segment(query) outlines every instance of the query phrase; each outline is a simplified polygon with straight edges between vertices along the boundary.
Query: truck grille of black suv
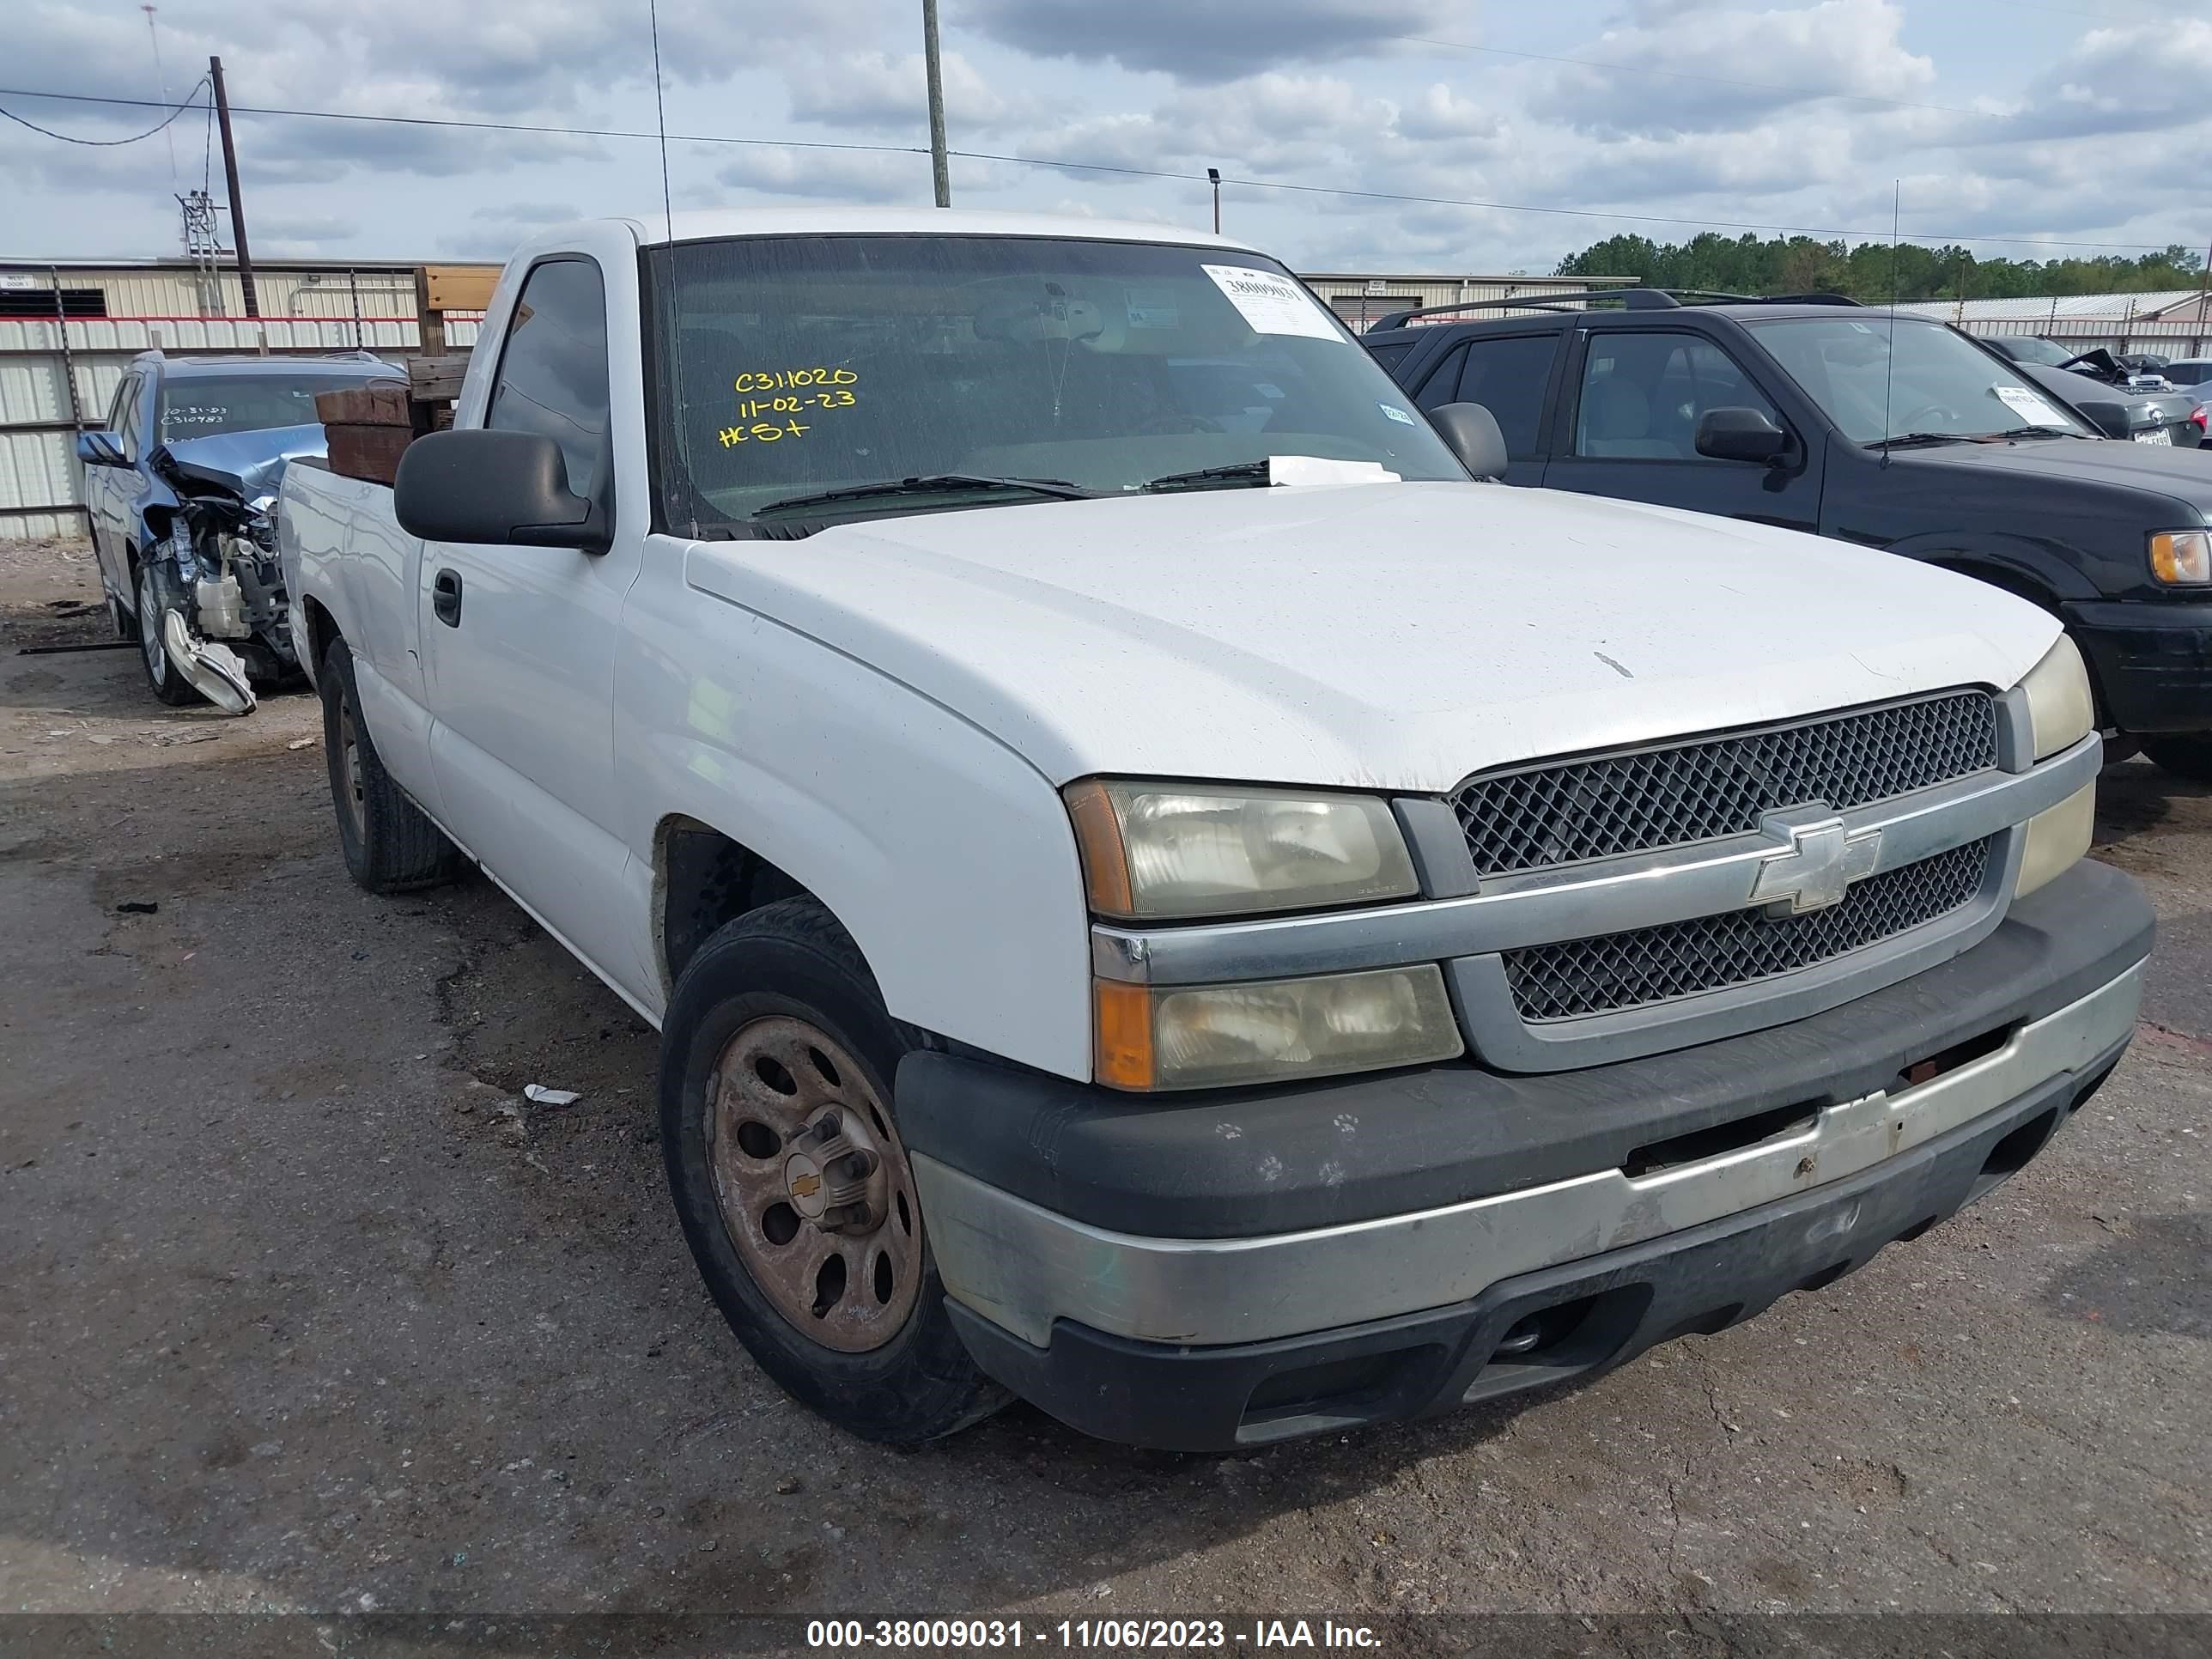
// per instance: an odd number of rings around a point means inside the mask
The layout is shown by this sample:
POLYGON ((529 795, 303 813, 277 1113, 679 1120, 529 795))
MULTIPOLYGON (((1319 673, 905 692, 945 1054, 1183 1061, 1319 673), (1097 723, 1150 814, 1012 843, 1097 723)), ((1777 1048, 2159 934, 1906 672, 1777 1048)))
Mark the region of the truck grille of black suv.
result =
POLYGON ((1761 980, 1810 966, 1886 939, 1954 911, 1975 897, 1997 840, 1992 836, 1865 879, 1851 887, 1838 904, 1801 915, 1772 917, 1761 909, 1743 909, 1672 924, 1505 952, 1503 960, 1508 985, 1523 1021, 1554 1021, 1621 1010, 1761 980))
POLYGON ((1820 801, 1839 811, 1952 779, 1997 763, 1996 706, 1988 692, 1966 690, 1735 734, 1479 777, 1460 787, 1453 800, 1478 872, 1495 876, 1757 831, 1762 813, 1820 801))

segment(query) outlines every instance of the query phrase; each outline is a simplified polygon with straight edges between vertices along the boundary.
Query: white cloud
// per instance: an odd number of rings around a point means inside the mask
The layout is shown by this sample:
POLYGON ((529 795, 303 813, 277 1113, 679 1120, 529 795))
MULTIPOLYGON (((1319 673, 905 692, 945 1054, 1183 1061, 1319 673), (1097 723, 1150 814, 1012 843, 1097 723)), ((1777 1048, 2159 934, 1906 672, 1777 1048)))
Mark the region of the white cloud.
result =
MULTIPOLYGON (((1984 9, 1913 0, 1558 0, 1537 13, 1455 0, 945 0, 946 94, 953 147, 1066 165, 954 159, 957 199, 1197 225, 1211 216, 1203 173, 1369 192, 1361 196, 1229 187, 1227 226, 1298 261, 1342 266, 1547 269, 1563 253, 1621 228, 1674 239, 1696 228, 1385 199, 1434 197, 1691 220, 1886 230, 1892 179, 1903 177, 1906 234, 2013 234, 2202 244, 2212 233, 2197 176, 2212 142, 2212 112, 2191 94, 2212 79, 2212 26, 2182 3, 2135 0, 2122 27, 2025 7, 1998 27, 1984 9), (1619 71, 1516 58, 1516 51, 1590 58, 1626 66, 1619 71)), ((160 13, 170 91, 191 87, 211 52, 224 54, 238 103, 536 125, 652 129, 651 52, 637 0, 544 0, 526 12, 456 9, 441 0, 196 1, 160 13)), ((805 201, 926 202, 928 187, 918 20, 909 0, 802 0, 734 14, 723 0, 661 0, 660 21, 670 129, 772 141, 748 148, 682 138, 670 148, 671 191, 678 205, 805 201), (809 150, 799 140, 887 148, 809 150)), ((238 125, 252 222, 290 247, 371 257, 488 252, 536 223, 595 213, 658 211, 661 169, 651 140, 240 115, 238 125)), ((174 246, 175 208, 165 141, 90 150, 0 126, 15 251, 163 252, 174 246)), ((156 90, 143 16, 133 8, 20 0, 10 15, 11 84, 137 97, 156 90)), ((111 137, 150 124, 148 112, 27 102, 10 106, 66 131, 111 137)), ((177 126, 179 184, 198 184, 204 123, 195 113, 177 126)))

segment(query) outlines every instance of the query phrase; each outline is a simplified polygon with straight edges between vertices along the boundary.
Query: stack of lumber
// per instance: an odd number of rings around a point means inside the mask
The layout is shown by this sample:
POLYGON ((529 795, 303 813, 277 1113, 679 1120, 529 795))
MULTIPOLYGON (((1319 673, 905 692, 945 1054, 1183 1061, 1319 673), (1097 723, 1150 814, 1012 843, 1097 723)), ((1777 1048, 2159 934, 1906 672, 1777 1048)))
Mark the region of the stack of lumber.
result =
POLYGON ((394 480, 401 455, 414 438, 451 424, 453 399, 458 396, 467 362, 467 353, 411 360, 406 383, 395 379, 319 393, 315 399, 318 416, 325 428, 328 468, 343 476, 388 484, 394 480))

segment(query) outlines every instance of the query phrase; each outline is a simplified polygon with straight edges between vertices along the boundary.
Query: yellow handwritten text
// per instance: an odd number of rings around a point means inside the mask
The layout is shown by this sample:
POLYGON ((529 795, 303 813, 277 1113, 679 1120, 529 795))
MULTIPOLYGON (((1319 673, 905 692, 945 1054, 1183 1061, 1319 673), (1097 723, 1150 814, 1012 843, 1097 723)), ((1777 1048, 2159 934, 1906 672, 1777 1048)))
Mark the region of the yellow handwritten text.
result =
POLYGON ((798 437, 811 430, 811 427, 792 420, 780 425, 773 422, 756 422, 749 427, 732 426, 722 428, 717 434, 722 447, 728 448, 749 442, 776 443, 787 436, 798 437))
POLYGON ((857 373, 848 368, 817 367, 743 372, 736 376, 733 389, 739 393, 790 391, 811 386, 849 386, 857 383, 857 373))

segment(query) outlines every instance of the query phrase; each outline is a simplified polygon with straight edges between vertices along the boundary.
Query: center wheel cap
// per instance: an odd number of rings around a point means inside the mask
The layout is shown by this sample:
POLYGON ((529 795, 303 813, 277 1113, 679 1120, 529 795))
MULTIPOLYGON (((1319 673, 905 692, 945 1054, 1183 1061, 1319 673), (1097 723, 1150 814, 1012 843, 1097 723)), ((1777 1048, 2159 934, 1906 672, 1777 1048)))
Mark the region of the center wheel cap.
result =
POLYGON ((819 1109, 789 1142, 783 1170, 784 1184, 791 1203, 801 1218, 824 1231, 858 1236, 873 1231, 884 1219, 888 1189, 884 1159, 856 1115, 838 1104, 819 1109))

